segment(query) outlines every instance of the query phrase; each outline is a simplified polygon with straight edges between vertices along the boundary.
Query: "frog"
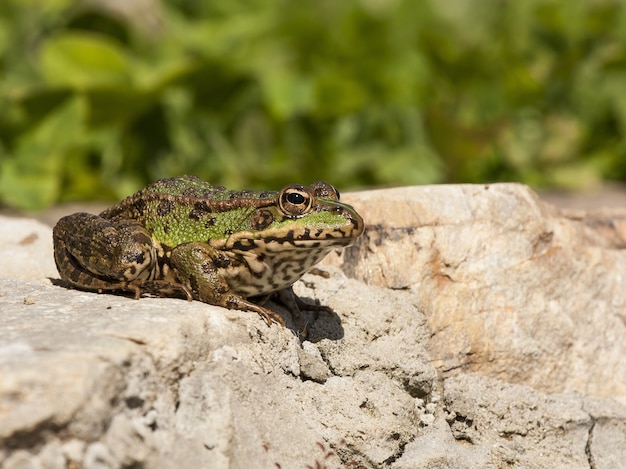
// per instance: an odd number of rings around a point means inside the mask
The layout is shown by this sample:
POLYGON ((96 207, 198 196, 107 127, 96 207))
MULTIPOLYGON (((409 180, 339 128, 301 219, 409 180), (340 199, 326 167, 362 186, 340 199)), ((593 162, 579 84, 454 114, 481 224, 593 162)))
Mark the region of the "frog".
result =
MULTIPOLYGON (((61 217, 53 228, 54 259, 61 279, 66 287, 92 292, 127 294, 136 299, 145 296, 179 297, 236 310, 256 312, 270 325, 274 323, 285 326, 282 316, 266 307, 264 300, 275 294, 289 293, 293 284, 331 252, 354 244, 364 230, 364 221, 353 207, 340 201, 339 191, 329 183, 319 180, 309 185, 290 184, 277 191, 230 190, 218 185, 213 185, 195 176, 186 175, 158 180, 97 215, 81 212, 61 217)), ((297 313, 303 302, 297 298, 289 302, 292 312, 297 313)), ((322 305, 308 305, 308 309, 328 309, 322 305)))

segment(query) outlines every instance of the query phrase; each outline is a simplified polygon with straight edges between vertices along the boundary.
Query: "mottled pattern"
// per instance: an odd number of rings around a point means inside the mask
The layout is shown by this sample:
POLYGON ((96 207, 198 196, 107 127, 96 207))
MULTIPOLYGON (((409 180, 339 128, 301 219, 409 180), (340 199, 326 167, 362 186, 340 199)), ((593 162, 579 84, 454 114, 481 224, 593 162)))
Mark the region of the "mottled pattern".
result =
POLYGON ((250 296, 264 295, 289 287, 331 250, 351 244, 363 232, 363 221, 353 208, 340 202, 337 190, 329 184, 321 181, 305 186, 292 184, 277 192, 232 191, 212 185, 192 176, 159 180, 97 216, 84 213, 74 214, 60 219, 53 232, 56 263, 62 278, 73 287, 99 292, 115 290, 132 292, 137 297, 144 293, 193 298, 209 303, 236 309, 246 309, 258 312, 266 318, 282 323, 282 319, 272 312, 245 299, 250 296))

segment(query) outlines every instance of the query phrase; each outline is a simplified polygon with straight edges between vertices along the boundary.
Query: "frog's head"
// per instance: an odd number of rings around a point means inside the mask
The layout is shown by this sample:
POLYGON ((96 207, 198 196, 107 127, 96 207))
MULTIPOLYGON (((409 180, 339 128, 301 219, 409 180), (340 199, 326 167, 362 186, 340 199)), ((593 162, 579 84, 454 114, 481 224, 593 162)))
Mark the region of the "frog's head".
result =
POLYGON ((339 201, 340 195, 336 188, 330 184, 322 181, 318 181, 308 186, 291 184, 267 198, 266 203, 258 205, 248 218, 249 230, 243 229, 231 237, 228 243, 235 248, 245 248, 249 241, 258 248, 262 240, 269 251, 284 249, 324 249, 349 246, 362 234, 364 227, 363 219, 352 207, 339 201))

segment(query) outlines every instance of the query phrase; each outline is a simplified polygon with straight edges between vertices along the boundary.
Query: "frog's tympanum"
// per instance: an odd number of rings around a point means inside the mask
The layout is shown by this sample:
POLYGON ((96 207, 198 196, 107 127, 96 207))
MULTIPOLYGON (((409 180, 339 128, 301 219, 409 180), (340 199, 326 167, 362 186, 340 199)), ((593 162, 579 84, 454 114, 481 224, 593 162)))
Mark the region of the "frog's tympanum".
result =
POLYGON ((76 213, 60 219, 53 231, 55 261, 61 277, 71 287, 95 292, 126 291, 138 298, 143 294, 184 297, 231 309, 255 311, 267 320, 285 324, 277 313, 250 301, 249 297, 265 296, 288 288, 332 250, 352 244, 363 233, 363 220, 352 207, 339 201, 339 193, 332 185, 320 181, 307 186, 291 184, 276 192, 231 191, 191 176, 159 180, 100 214, 76 213))

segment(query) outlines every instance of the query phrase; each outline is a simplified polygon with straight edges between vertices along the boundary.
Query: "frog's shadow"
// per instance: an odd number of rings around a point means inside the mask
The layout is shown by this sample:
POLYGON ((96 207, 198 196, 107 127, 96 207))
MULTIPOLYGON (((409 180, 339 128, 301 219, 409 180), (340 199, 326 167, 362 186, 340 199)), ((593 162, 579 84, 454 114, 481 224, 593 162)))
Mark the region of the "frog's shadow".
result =
POLYGON ((335 340, 341 340, 344 336, 344 329, 339 315, 329 307, 325 307, 323 311, 310 310, 306 308, 307 304, 311 306, 317 306, 313 299, 300 297, 300 302, 301 300, 299 318, 291 312, 279 301, 271 300, 270 309, 279 312, 286 322, 286 327, 294 332, 301 342, 306 341, 316 343, 324 339, 335 340))
MULTIPOLYGON (((294 332, 301 342, 306 341, 315 343, 321 341, 322 339, 339 340, 344 337, 344 330, 339 316, 331 309, 326 307, 324 311, 315 311, 307 310, 306 305, 317 306, 313 299, 306 298, 306 301, 300 298, 302 302, 299 321, 280 301, 272 300, 272 310, 279 310, 281 314, 286 320, 286 327, 294 332)), ((83 291, 95 293, 87 289, 78 289, 62 279, 49 277, 47 279, 55 286, 67 289, 83 291)), ((116 290, 101 293, 103 294, 127 297, 132 298, 133 294, 131 292, 116 290)), ((173 298, 185 299, 183 295, 172 295, 173 298)))

